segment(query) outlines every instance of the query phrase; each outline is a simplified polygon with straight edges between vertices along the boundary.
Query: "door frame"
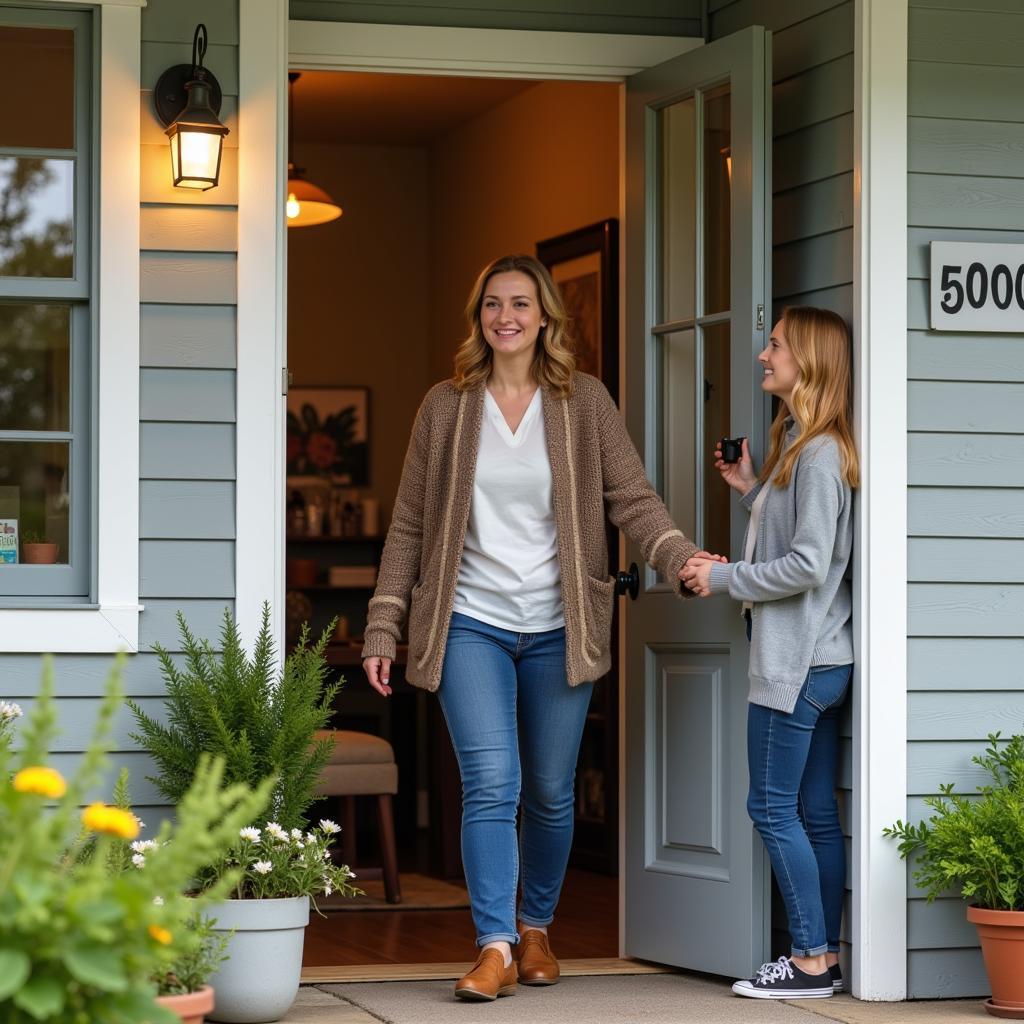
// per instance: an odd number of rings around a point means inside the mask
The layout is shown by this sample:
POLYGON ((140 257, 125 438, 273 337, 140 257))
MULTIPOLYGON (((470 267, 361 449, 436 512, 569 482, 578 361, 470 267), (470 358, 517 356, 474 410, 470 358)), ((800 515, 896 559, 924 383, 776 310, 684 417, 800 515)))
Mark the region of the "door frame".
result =
MULTIPOLYGON (((907 0, 855 0, 855 90, 854 345, 857 433, 862 459, 855 586, 857 670, 854 704, 853 914, 854 994, 863 999, 892 1000, 906 997, 906 871, 891 847, 880 840, 880 827, 905 814, 905 787, 891 787, 906 772, 906 115, 907 0)), ((238 317, 238 361, 236 516, 236 617, 247 641, 255 637, 263 599, 271 600, 273 634, 281 650, 283 638, 284 560, 284 404, 282 377, 286 354, 286 230, 283 213, 286 178, 286 73, 289 68, 623 82, 627 76, 704 44, 701 38, 288 21, 286 0, 248 0, 240 6, 240 83, 238 317)), ((624 177, 623 122, 620 126, 620 175, 624 177)), ((620 293, 627 280, 620 249, 620 293)))

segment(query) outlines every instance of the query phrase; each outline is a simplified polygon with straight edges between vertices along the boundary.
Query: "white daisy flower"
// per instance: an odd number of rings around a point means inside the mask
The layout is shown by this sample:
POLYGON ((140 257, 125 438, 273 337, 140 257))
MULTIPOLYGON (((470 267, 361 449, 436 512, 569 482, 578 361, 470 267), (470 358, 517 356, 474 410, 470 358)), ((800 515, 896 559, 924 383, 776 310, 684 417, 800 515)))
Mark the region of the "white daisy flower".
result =
POLYGON ((137 854, 142 854, 152 849, 157 848, 157 842, 153 840, 136 840, 131 843, 130 847, 133 852, 137 854))
POLYGON ((153 898, 153 904, 157 906, 164 906, 164 898, 158 895, 153 898))
POLYGON ((143 854, 139 853, 135 853, 132 857, 132 862, 135 867, 141 869, 145 864, 145 858, 143 854))
POLYGON ((288 835, 282 827, 277 822, 268 822, 266 825, 266 831, 273 839, 280 841, 285 841, 288 839, 288 835))
POLYGON ((137 824, 140 829, 146 828, 146 825, 144 821, 136 815, 133 815, 137 824))
POLYGON ((333 889, 329 880, 325 878, 324 883, 324 892, 326 896, 331 896, 333 889))
POLYGON ((251 826, 242 828, 238 833, 241 838, 253 843, 259 843, 261 838, 261 830, 251 826))
POLYGON ((271 871, 273 866, 271 862, 263 860, 264 861, 256 861, 253 865, 253 869, 258 873, 264 875, 268 874, 271 871))
POLYGON ((301 842, 304 838, 301 830, 297 828, 293 828, 290 833, 291 838, 295 841, 301 842))
POLYGON ((322 830, 329 835, 335 834, 341 831, 340 826, 331 820, 327 819, 321 819, 319 824, 322 830))
POLYGON ((0 719, 9 720, 23 716, 23 709, 17 704, 12 702, 0 701, 0 719))
POLYGON ((305 836, 305 845, 308 846, 313 844, 317 842, 317 837, 311 832, 307 832, 305 836))

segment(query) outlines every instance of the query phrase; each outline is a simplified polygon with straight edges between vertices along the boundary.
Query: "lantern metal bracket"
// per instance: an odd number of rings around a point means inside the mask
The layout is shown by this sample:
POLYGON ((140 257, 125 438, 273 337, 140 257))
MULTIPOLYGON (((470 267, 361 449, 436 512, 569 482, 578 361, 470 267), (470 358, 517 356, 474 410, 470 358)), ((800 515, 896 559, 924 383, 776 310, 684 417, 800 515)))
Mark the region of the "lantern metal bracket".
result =
POLYGON ((220 114, 222 103, 222 90, 215 76, 201 64, 207 49, 207 37, 205 25, 199 23, 194 34, 192 63, 172 66, 162 73, 156 84, 154 92, 154 105, 158 116, 166 128, 182 114, 188 102, 187 84, 194 81, 204 82, 209 91, 209 105, 216 114, 220 114))

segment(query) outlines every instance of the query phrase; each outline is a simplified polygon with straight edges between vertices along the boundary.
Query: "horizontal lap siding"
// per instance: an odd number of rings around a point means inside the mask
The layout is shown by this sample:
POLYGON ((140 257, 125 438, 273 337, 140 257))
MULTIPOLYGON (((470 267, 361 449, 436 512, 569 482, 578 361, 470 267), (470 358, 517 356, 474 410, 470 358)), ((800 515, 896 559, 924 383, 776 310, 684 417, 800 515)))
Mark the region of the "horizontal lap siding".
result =
MULTIPOLYGON (((773 298, 776 315, 785 304, 806 304, 832 308, 852 322, 853 238, 853 2, 830 0, 710 0, 710 38, 719 39, 751 25, 762 25, 772 31, 773 69, 773 298)), ((851 728, 848 712, 843 728, 840 805, 842 826, 849 848, 852 773, 851 728)), ((785 919, 780 906, 773 908, 774 943, 788 950, 785 919)), ((848 914, 841 941, 849 942, 848 914)))
MULTIPOLYGON (((931 333, 928 312, 929 243, 933 240, 1023 243, 1024 234, 1024 118, 1019 101, 1024 82, 1024 10, 1016 0, 910 0, 908 139, 908 615, 908 818, 914 822, 931 813, 924 801, 948 781, 967 793, 986 780, 971 758, 982 751, 989 732, 1018 733, 1024 725, 1024 345, 1018 335, 931 333)), ((989 991, 973 928, 965 922, 963 903, 954 892, 928 905, 911 879, 908 909, 908 992, 913 997, 984 995, 989 991)))

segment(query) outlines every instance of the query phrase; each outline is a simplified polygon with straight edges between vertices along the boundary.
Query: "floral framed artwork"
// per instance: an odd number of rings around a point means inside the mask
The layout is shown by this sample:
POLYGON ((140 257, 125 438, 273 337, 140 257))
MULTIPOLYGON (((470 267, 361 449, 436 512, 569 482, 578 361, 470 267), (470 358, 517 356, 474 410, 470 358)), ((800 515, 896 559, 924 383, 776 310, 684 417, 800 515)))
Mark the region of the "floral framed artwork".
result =
POLYGON ((294 478, 311 478, 335 485, 364 486, 369 485, 369 388, 360 386, 337 386, 333 387, 290 387, 287 398, 287 474, 291 483, 294 478))
POLYGON ((618 222, 614 217, 565 234, 538 242, 536 247, 537 257, 550 271, 571 317, 570 329, 575 345, 577 368, 602 380, 614 399, 618 401, 618 222))

